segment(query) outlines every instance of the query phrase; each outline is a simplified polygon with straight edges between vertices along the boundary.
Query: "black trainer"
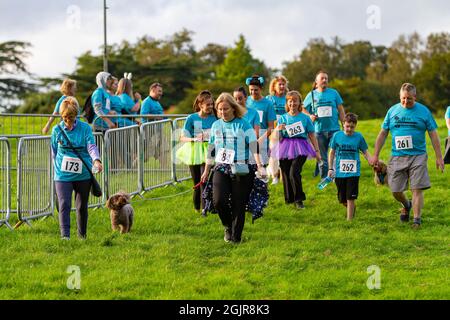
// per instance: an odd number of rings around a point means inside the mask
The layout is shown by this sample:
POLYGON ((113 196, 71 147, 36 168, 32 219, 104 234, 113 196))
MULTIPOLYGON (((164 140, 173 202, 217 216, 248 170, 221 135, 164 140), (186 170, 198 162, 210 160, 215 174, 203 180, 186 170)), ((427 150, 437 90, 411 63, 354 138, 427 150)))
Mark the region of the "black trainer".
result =
POLYGON ((420 228, 421 224, 421 218, 414 218, 414 219, 412 227, 415 228, 415 229, 420 228))
POLYGON ((400 220, 402 222, 408 222, 410 217, 410 212, 412 208, 412 203, 413 202, 409 201, 409 206, 401 209, 400 220))
POLYGON ((298 209, 305 209, 305 207, 302 201, 297 201, 299 202, 295 202, 295 207, 298 209))
POLYGON ((228 243, 231 242, 232 237, 231 232, 232 231, 228 228, 225 228, 224 233, 224 241, 228 243))

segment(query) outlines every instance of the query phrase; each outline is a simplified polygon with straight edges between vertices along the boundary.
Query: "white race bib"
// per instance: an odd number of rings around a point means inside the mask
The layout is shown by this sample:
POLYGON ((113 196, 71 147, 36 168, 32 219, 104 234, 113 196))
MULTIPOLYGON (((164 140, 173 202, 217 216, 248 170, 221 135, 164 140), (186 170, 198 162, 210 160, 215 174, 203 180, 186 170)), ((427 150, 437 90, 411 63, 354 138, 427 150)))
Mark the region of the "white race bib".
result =
POLYGON ((318 107, 317 112, 318 117, 321 118, 328 117, 332 117, 332 107, 330 106, 325 106, 323 107, 318 107))
POLYGON ((215 160, 218 163, 232 164, 234 163, 235 151, 232 149, 230 149, 220 148, 217 153, 215 160))
POLYGON ((257 110, 258 113, 260 118, 260 122, 262 123, 263 122, 263 118, 264 112, 265 111, 257 110))
POLYGON ((110 99, 106 99, 106 106, 105 107, 107 111, 108 109, 108 112, 111 108, 111 104, 110 99))
POLYGON ((302 122, 298 122, 291 125, 286 125, 286 130, 288 134, 289 137, 292 137, 301 134, 305 132, 302 122))
POLYGON ((412 136, 397 136, 399 137, 395 137, 395 142, 396 150, 404 150, 413 149, 413 147, 412 136))
POLYGON ((79 158, 75 158, 64 156, 63 159, 61 167, 61 171, 66 172, 78 174, 81 174, 82 172, 82 162, 79 158))
POLYGON ((339 164, 340 172, 343 173, 357 173, 357 161, 355 160, 340 160, 340 166, 339 164))

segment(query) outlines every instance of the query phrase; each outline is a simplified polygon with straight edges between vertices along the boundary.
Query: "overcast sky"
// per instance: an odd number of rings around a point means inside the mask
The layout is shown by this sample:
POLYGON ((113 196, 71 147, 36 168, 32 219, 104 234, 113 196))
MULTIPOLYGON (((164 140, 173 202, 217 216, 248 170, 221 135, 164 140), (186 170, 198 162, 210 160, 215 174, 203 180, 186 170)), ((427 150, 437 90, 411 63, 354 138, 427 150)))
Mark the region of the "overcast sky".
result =
MULTIPOLYGON (((143 0, 108 0, 108 44, 118 43, 125 39, 133 43, 140 37, 147 35, 157 38, 164 38, 184 28, 194 32, 193 41, 198 50, 210 42, 231 46, 241 33, 246 37, 254 56, 262 60, 271 68, 280 68, 283 61, 291 60, 300 53, 309 39, 319 37, 329 40, 336 35, 348 43, 357 40, 367 40, 376 45, 389 45, 401 34, 409 34, 417 30, 424 37, 433 32, 450 31, 450 0, 401 0, 397 1, 371 0, 330 0, 314 1, 292 0, 143 0)), ((77 56, 89 50, 99 55, 103 39, 103 0, 38 0, 0 0, 0 41, 19 40, 31 42, 33 56, 27 60, 30 71, 38 76, 57 76, 74 71, 77 56)))

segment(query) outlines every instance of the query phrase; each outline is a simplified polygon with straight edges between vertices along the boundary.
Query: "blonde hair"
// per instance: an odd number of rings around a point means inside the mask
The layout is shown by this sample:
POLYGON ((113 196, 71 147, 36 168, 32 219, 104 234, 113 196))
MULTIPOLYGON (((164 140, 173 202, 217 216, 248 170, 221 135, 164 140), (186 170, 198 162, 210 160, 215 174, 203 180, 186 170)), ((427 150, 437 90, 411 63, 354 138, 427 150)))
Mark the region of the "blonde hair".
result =
POLYGON ((60 90, 61 93, 66 96, 71 96, 75 93, 72 92, 73 89, 76 85, 76 80, 70 79, 68 78, 64 80, 61 85, 60 90))
POLYGON ((301 94, 297 91, 289 91, 286 95, 286 100, 285 111, 288 112, 289 112, 288 101, 289 100, 293 97, 295 96, 296 97, 299 99, 299 111, 301 112, 303 109, 303 103, 301 94))
POLYGON ((238 104, 231 94, 227 93, 223 93, 221 94, 220 94, 215 103, 214 107, 217 112, 217 109, 220 103, 225 102, 226 102, 234 109, 234 113, 235 117, 240 118, 242 118, 245 114, 247 110, 242 107, 242 106, 238 104))
POLYGON ((287 87, 289 82, 288 81, 286 77, 282 75, 281 75, 272 79, 270 83, 269 88, 270 95, 276 95, 275 86, 279 81, 283 81, 284 82, 286 86, 285 89, 285 93, 289 91, 288 87, 287 87))
POLYGON ((60 109, 60 113, 61 117, 68 117, 73 119, 77 117, 78 113, 79 105, 77 100, 73 97, 66 97, 61 104, 60 109))
POLYGON ((121 78, 118 83, 118 87, 116 93, 116 95, 119 95, 124 93, 128 94, 131 98, 135 98, 133 96, 133 90, 132 81, 129 79, 125 78, 121 78))

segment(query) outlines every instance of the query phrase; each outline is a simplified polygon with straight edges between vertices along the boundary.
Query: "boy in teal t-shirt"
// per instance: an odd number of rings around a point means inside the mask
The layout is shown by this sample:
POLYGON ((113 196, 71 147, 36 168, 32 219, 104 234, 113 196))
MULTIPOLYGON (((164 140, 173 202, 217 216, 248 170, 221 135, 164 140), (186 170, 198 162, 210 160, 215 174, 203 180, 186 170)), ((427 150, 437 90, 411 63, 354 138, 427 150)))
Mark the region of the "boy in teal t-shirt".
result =
POLYGON ((345 114, 344 131, 339 131, 334 134, 330 143, 330 147, 329 162, 330 166, 335 162, 335 169, 330 168, 328 172, 328 177, 335 177, 335 181, 338 191, 338 201, 347 207, 347 220, 352 220, 356 211, 355 200, 357 199, 359 191, 359 180, 361 169, 361 164, 359 152, 362 152, 364 156, 369 163, 371 157, 368 151, 367 143, 361 133, 355 131, 357 123, 357 115, 351 113, 345 114))

